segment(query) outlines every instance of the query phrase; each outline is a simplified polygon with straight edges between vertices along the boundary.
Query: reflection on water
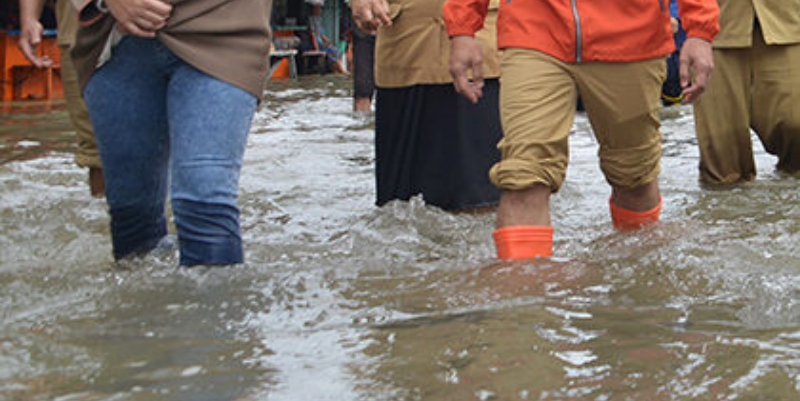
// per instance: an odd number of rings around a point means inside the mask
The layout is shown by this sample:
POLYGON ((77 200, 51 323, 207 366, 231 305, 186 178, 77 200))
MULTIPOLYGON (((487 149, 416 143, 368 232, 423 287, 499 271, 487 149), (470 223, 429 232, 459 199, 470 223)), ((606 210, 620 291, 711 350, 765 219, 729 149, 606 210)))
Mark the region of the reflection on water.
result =
POLYGON ((690 107, 664 109, 663 223, 637 233, 618 233, 611 228, 607 210, 608 189, 597 167, 596 146, 585 118, 579 115, 571 141, 571 162, 566 185, 554 198, 555 259, 528 263, 499 263, 492 259, 492 215, 450 215, 416 200, 373 207, 372 117, 352 114, 349 82, 337 77, 304 77, 299 81, 274 83, 255 120, 242 179, 241 207, 248 264, 239 268, 180 269, 173 255, 154 255, 117 269, 112 265, 104 202, 90 197, 81 170, 74 166, 72 137, 62 104, 6 103, 0 110, 2 137, 0 144, 0 298, 0 401, 13 400, 613 400, 797 400, 800 396, 800 219, 798 177, 773 172, 773 159, 758 148, 759 179, 752 183, 727 189, 702 188, 697 182, 697 154, 690 107))
POLYGON ((0 165, 16 160, 24 160, 41 157, 49 151, 54 150, 65 152, 73 151, 75 145, 72 137, 74 133, 66 121, 67 115, 63 102, 23 101, 14 102, 0 102, 0 165))

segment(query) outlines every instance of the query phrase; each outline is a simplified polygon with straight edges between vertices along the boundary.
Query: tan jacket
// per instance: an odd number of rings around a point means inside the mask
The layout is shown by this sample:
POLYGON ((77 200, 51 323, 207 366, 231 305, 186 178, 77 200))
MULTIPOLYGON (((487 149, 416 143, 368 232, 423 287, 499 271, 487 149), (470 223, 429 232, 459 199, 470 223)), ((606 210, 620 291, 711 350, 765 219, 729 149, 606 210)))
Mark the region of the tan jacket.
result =
MULTIPOLYGON (((375 58, 375 81, 377 87, 386 88, 405 87, 420 84, 445 84, 453 82, 448 69, 450 50, 450 42, 442 14, 442 10, 445 0, 388 0, 393 22, 391 26, 379 28, 376 39, 375 58)), ((499 56, 496 46, 496 10, 500 0, 492 0, 492 5, 483 30, 476 35, 483 48, 484 61, 483 72, 485 78, 494 78, 499 76, 499 56)))
POLYGON ((751 46, 754 20, 757 16, 761 27, 765 41, 768 45, 780 45, 800 43, 800 0, 718 0, 720 8, 720 32, 714 42, 714 48, 734 48, 751 46))
MULTIPOLYGON (((262 96, 269 65, 271 0, 163 0, 174 6, 166 27, 157 33, 157 38, 181 59, 209 75, 248 91, 258 98, 262 96)), ((96 67, 98 58, 107 39, 114 22, 110 14, 100 19, 90 19, 94 5, 93 0, 71 0, 76 9, 81 11, 81 26, 78 32, 72 56, 83 88, 96 67)))

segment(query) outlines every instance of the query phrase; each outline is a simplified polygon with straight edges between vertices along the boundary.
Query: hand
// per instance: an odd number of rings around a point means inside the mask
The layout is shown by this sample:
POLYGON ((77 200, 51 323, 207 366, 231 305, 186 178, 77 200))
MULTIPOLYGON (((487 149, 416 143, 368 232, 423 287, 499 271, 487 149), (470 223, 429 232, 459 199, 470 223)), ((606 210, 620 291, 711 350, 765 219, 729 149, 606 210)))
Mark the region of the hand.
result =
POLYGON ((159 0, 105 0, 105 4, 109 11, 117 21, 118 28, 121 32, 141 37, 150 38, 155 37, 157 31, 165 27, 172 10, 172 5, 163 2, 159 0))
POLYGON ((478 42, 471 36, 456 36, 451 39, 451 50, 449 66, 449 72, 453 79, 455 90, 473 103, 477 103, 482 96, 482 91, 484 84, 482 72, 482 51, 478 42))
POLYGON ((703 93, 708 84, 712 72, 714 68, 713 55, 711 43, 703 39, 691 37, 686 39, 681 49, 680 56, 680 81, 683 92, 683 99, 684 103, 692 103, 703 93))
POLYGON ((41 41, 43 30, 42 24, 38 21, 34 21, 30 23, 21 23, 20 37, 18 43, 18 47, 25 57, 34 65, 39 68, 46 67, 51 67, 53 64, 53 60, 48 56, 38 56, 36 50, 41 41))
POLYGON ((358 28, 367 33, 374 35, 379 27, 384 26, 390 26, 392 21, 389 15, 389 6, 386 0, 351 0, 351 10, 354 21, 358 28))
POLYGON ((53 60, 46 56, 37 56, 37 47, 41 42, 44 30, 42 25, 39 21, 44 4, 44 0, 20 0, 20 36, 17 44, 19 49, 28 60, 38 68, 53 66, 53 60))

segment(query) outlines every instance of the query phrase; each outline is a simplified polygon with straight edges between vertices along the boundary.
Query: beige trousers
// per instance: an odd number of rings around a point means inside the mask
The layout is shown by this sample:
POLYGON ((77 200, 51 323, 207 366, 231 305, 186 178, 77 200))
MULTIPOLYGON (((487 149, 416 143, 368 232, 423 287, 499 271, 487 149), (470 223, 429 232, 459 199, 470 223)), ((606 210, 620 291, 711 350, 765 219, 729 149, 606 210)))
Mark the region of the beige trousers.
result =
POLYGON ((77 164, 82 167, 101 167, 99 153, 97 149, 93 130, 87 109, 82 98, 76 72, 70 56, 70 48, 75 38, 75 30, 77 26, 77 16, 69 1, 61 0, 57 3, 56 12, 59 34, 58 41, 61 54, 61 61, 60 72, 65 94, 67 110, 72 124, 76 132, 78 149, 75 158, 77 164))
POLYGON ((694 105, 696 131, 700 153, 700 177, 702 181, 712 183, 732 183, 751 180, 756 176, 751 130, 755 132, 767 152, 778 157, 777 169, 792 171, 800 170, 800 45, 765 45, 760 29, 754 29, 753 46, 749 48, 714 49, 715 68, 708 88, 694 105))
POLYGON ((537 51, 521 49, 508 49, 503 52, 501 66, 501 118, 504 136, 498 145, 502 155, 502 160, 490 169, 490 178, 494 184, 503 190, 522 190, 537 184, 548 185, 554 193, 558 191, 565 178, 568 161, 568 138, 576 111, 577 100, 579 93, 599 145, 600 166, 608 182, 615 187, 631 188, 654 182, 660 173, 661 140, 659 115, 661 87, 666 75, 666 62, 661 58, 640 62, 567 64, 537 51))

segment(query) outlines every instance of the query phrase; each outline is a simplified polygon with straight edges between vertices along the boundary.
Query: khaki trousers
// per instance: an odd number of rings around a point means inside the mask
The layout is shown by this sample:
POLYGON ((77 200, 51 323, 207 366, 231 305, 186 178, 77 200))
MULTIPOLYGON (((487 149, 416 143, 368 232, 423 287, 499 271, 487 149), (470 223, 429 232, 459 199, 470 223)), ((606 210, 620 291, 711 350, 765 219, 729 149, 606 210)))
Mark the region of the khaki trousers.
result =
POLYGON ((567 64, 537 51, 521 49, 508 49, 503 52, 501 66, 501 118, 504 136, 498 145, 503 159, 490 169, 490 178, 495 185, 504 190, 522 190, 537 184, 548 185, 554 193, 558 191, 565 178, 568 160, 568 138, 576 111, 577 99, 579 94, 599 145, 600 166, 608 182, 615 187, 631 188, 654 182, 660 173, 661 140, 659 115, 661 87, 666 75, 666 61, 662 58, 639 62, 567 64))
POLYGON ((765 45, 760 29, 754 29, 753 46, 749 48, 714 49, 715 68, 706 92, 697 100, 694 107, 696 131, 700 154, 700 177, 702 181, 712 183, 731 183, 752 180, 756 175, 751 130, 755 132, 767 152, 776 156, 778 169, 790 171, 800 170, 800 45, 765 45))
POLYGON ((75 158, 76 164, 82 167, 91 167, 100 168, 101 164, 92 126, 90 120, 87 108, 81 95, 77 75, 70 56, 70 48, 75 38, 75 30, 77 26, 77 16, 70 2, 66 0, 61 0, 57 3, 56 12, 59 34, 58 40, 61 56, 60 74, 64 89, 67 110, 72 124, 76 132, 78 149, 75 158))

